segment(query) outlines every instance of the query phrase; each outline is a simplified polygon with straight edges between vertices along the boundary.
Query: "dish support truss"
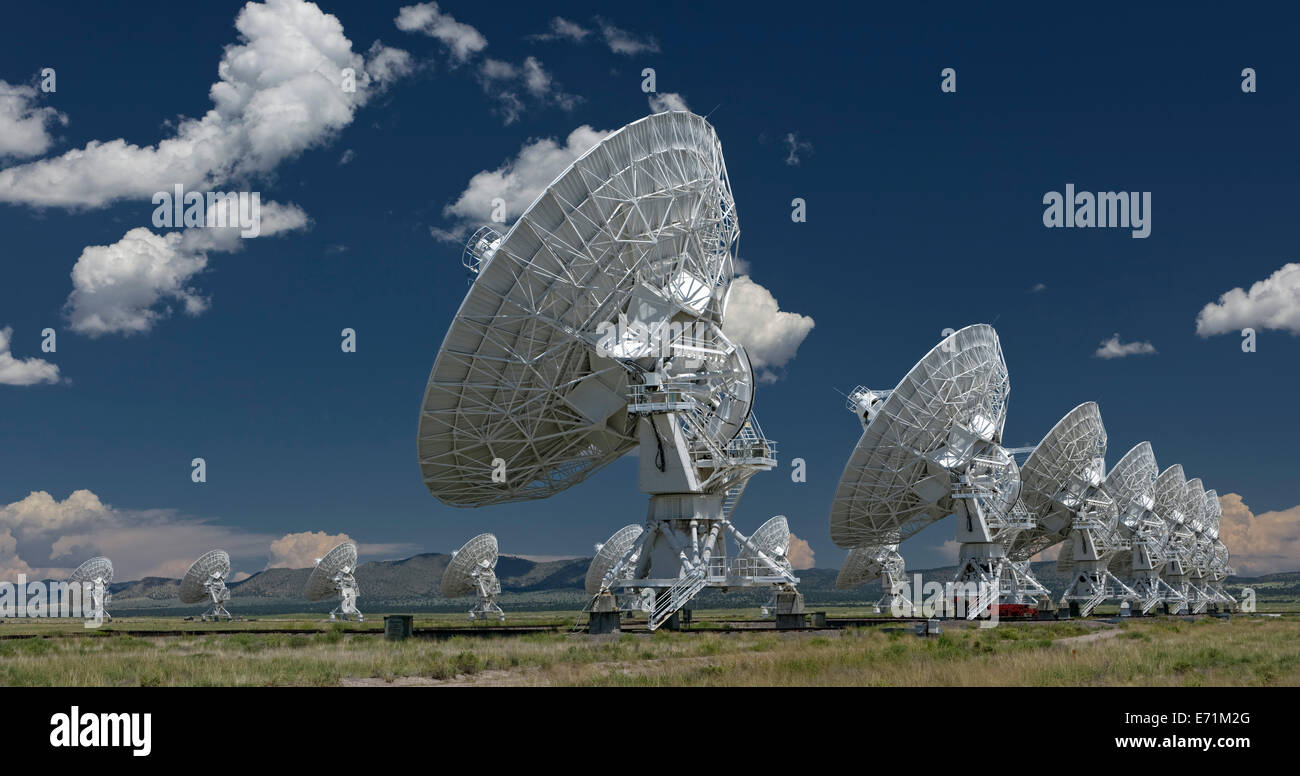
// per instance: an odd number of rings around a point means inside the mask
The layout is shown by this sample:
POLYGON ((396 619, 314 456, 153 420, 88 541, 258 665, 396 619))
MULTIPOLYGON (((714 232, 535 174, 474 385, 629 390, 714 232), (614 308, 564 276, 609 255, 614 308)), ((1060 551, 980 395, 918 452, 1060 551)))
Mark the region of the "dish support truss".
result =
POLYGON ((854 552, 864 554, 864 558, 856 561, 865 565, 861 572, 866 581, 879 576, 882 594, 873 606, 875 613, 889 612, 897 613, 901 616, 913 616, 914 610, 911 598, 907 593, 907 584, 904 560, 898 551, 897 545, 858 548, 854 552))
POLYGON ((1133 602, 1139 600, 1139 594, 1108 569, 1111 559, 1118 553, 1132 550, 1132 543, 1115 530, 1113 522, 1098 517, 1098 511, 1114 510, 1114 505, 1104 493, 1096 492, 1095 497, 1085 500, 1083 508, 1074 514, 1070 531, 1058 559, 1058 570, 1073 572, 1073 578, 1060 599, 1062 605, 1078 601, 1081 616, 1089 616, 1098 605, 1109 598, 1133 602))
POLYGON ((106 604, 110 597, 104 580, 100 578, 95 579, 80 583, 83 587, 83 601, 84 599, 84 592, 88 592, 90 596, 91 606, 84 614, 85 620, 102 621, 111 621, 113 617, 105 610, 106 604))
POLYGON ((501 592, 501 586, 493 568, 484 563, 478 563, 470 572, 470 577, 477 592, 477 600, 475 604, 468 612, 469 621, 482 620, 486 621, 490 616, 495 617, 500 621, 505 621, 505 614, 496 602, 496 598, 501 592))
POLYGON ((956 590, 965 591, 964 612, 967 619, 976 619, 998 602, 1017 604, 1034 603, 1051 592, 1034 577, 1028 560, 1014 560, 1007 555, 1007 548, 1019 534, 1035 527, 1035 518, 1019 501, 1020 480, 1018 468, 1011 453, 991 440, 981 438, 975 431, 956 423, 944 460, 956 465, 947 466, 956 522, 956 539, 960 546, 958 568, 952 582, 956 590))
POLYGON ((340 597, 340 604, 328 614, 331 621, 338 619, 349 621, 354 615, 358 621, 364 621, 364 616, 357 608, 356 601, 360 593, 356 580, 351 571, 341 571, 332 579, 340 597))
POLYGON ((640 487, 651 495, 644 532, 605 575, 601 591, 618 594, 625 601, 629 594, 651 600, 648 628, 656 630, 706 588, 720 588, 774 586, 777 598, 776 615, 802 615, 802 601, 794 587, 798 582, 786 560, 763 552, 733 525, 731 518, 750 477, 776 466, 775 443, 765 437, 752 414, 733 439, 722 445, 704 425, 707 415, 687 386, 666 382, 658 386, 632 385, 629 412, 637 417, 640 436, 640 487), (728 563, 727 536, 747 553, 728 563))
POLYGON ((202 621, 212 620, 216 621, 223 617, 229 620, 233 620, 233 616, 228 611, 224 605, 229 598, 229 590, 223 578, 218 576, 207 581, 202 585, 209 596, 211 602, 208 609, 200 617, 202 621))

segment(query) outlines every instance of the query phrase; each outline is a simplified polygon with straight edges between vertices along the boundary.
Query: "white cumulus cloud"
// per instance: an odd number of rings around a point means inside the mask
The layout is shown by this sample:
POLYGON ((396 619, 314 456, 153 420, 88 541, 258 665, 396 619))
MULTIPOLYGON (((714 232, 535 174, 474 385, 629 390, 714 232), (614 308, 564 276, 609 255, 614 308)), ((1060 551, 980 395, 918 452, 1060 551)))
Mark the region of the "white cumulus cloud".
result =
POLYGON ((1121 358, 1132 355, 1138 355, 1157 354, 1157 350, 1150 342, 1138 341, 1126 343, 1121 342, 1119 334, 1115 333, 1111 338, 1103 341, 1094 353, 1095 357, 1105 359, 1121 358))
POLYGON ((345 533, 332 535, 322 531, 318 532, 308 531, 288 534, 271 542, 267 568, 304 568, 311 567, 331 549, 341 543, 355 541, 345 533))
POLYGON ((728 337, 744 346, 760 382, 773 382, 778 379, 778 371, 794 358, 799 347, 814 327, 814 318, 796 313, 782 310, 772 293, 747 275, 740 275, 733 279, 725 315, 724 332, 728 337))
POLYGON ((67 116, 48 106, 37 106, 39 92, 34 87, 23 85, 12 85, 0 79, 0 160, 6 157, 23 158, 44 154, 54 142, 48 131, 55 125, 64 125, 68 123, 67 116))
POLYGON ((487 39, 473 26, 455 20, 451 15, 442 12, 437 2, 429 2, 401 7, 395 21, 396 26, 404 32, 422 33, 439 41, 446 46, 454 60, 458 62, 465 62, 474 54, 483 50, 488 44, 487 39))
POLYGON ((97 494, 82 488, 59 500, 46 491, 34 491, 19 501, 0 506, 0 578, 11 582, 18 572, 31 578, 62 578, 83 561, 98 554, 113 560, 116 580, 122 581, 148 576, 178 577, 201 554, 216 547, 227 550, 234 557, 263 556, 271 536, 220 526, 210 521, 183 516, 170 509, 129 510, 116 508, 103 502, 97 494))
POLYGON ((649 95, 648 100, 651 111, 655 113, 667 111, 686 111, 690 110, 684 97, 678 93, 670 92, 654 93, 649 95))
POLYGON ((1283 330, 1300 336, 1300 263, 1288 263, 1264 280, 1254 283, 1247 292, 1238 286, 1221 295, 1218 301, 1209 303, 1199 312, 1196 322, 1197 334, 1203 337, 1227 333, 1235 333, 1244 328, 1283 330))
MULTIPOLYGON (((209 252, 236 252, 244 246, 237 227, 202 227, 157 234, 142 226, 128 231, 117 243, 85 247, 71 273, 73 288, 63 309, 74 331, 91 336, 146 333, 177 308, 194 317, 209 309, 209 301, 192 283, 207 266, 209 252)), ((268 202, 261 207, 261 237, 306 228, 309 219, 298 206, 268 202)), ((210 223, 217 223, 226 204, 223 200, 218 208, 208 210, 205 215, 210 223)))
POLYGON ((355 110, 410 65, 403 52, 385 47, 372 48, 370 62, 353 50, 338 18, 303 0, 269 0, 245 5, 234 21, 241 40, 226 47, 217 69, 220 78, 208 89, 213 106, 202 118, 180 120, 173 134, 154 145, 140 146, 122 139, 96 141, 58 156, 0 170, 0 201, 42 207, 101 207, 123 199, 146 199, 179 183, 189 190, 208 190, 224 182, 266 174, 283 161, 325 142, 353 121, 355 110), (355 91, 345 91, 345 70, 351 68, 355 75, 355 91))
POLYGON ((507 221, 514 221, 558 175, 584 153, 609 135, 611 131, 599 130, 583 125, 573 130, 562 143, 553 138, 544 138, 525 143, 517 154, 494 170, 484 170, 474 175, 465 190, 443 210, 444 217, 456 220, 456 224, 448 229, 435 228, 431 231, 438 239, 454 242, 464 241, 470 226, 491 221, 494 199, 500 198, 506 203, 507 221))
POLYGON ((660 51, 658 42, 652 37, 641 38, 597 16, 596 22, 600 30, 602 38, 612 52, 625 55, 632 55, 644 53, 656 53, 660 51))
POLYGON ((57 384, 60 379, 58 366, 36 357, 20 358, 13 356, 11 351, 13 330, 10 326, 0 329, 0 385, 27 386, 43 383, 57 384))
POLYGON ((1230 553, 1230 563, 1240 575, 1251 576, 1280 572, 1300 571, 1300 505, 1281 510, 1254 514, 1239 494, 1229 493, 1219 497, 1222 510, 1220 538, 1230 553))
POLYGON ((808 542, 791 532, 790 537, 790 542, 786 557, 790 562, 793 569, 799 570, 815 568, 815 553, 808 542))

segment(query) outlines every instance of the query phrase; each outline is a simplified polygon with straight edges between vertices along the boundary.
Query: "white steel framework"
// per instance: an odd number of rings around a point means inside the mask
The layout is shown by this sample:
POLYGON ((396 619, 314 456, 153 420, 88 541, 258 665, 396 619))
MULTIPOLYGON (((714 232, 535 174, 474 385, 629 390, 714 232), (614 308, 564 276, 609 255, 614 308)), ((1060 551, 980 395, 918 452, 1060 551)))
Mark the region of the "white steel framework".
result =
POLYGON ((83 611, 84 619, 100 621, 113 619, 105 609, 110 597, 109 588, 113 578, 114 571, 111 560, 102 556, 97 556, 86 561, 71 574, 66 581, 70 588, 74 584, 81 587, 81 599, 84 607, 85 593, 89 592, 91 599, 89 611, 83 611))
POLYGON ((484 533, 471 539, 455 552, 443 575, 441 582, 441 592, 444 597, 452 598, 476 595, 476 602, 468 612, 469 620, 486 620, 490 615, 503 622, 506 616, 495 600, 501 592, 501 585, 495 574, 495 569, 498 559, 498 543, 494 534, 484 533))
POLYGON ((232 616, 225 607, 225 603, 229 598, 229 591, 225 581, 232 567, 229 556, 224 550, 213 550, 199 557, 191 566, 182 579, 179 596, 182 603, 193 604, 208 600, 210 606, 200 617, 203 622, 209 619, 217 620, 224 616, 227 620, 233 620, 232 616))
POLYGON ((1010 563, 1005 550, 1017 534, 1033 525, 1029 514, 1019 507, 1020 473, 1012 455, 1001 445, 1010 389, 1009 375, 995 329, 980 323, 959 330, 937 344, 890 392, 856 388, 849 395, 848 408, 860 418, 864 431, 845 468, 831 506, 830 523, 832 541, 844 548, 896 546, 928 525, 949 515, 956 517, 956 537, 961 546, 958 572, 953 582, 975 592, 966 600, 966 616, 974 618, 1002 599, 1017 601, 1047 592, 1023 564, 1010 563))
POLYGON ((896 544, 854 548, 850 550, 837 575, 835 586, 840 590, 849 590, 872 581, 881 580, 882 594, 873 607, 877 613, 885 611, 909 617, 913 612, 912 598, 906 594, 905 564, 896 544))
POLYGON ((1120 547, 1109 562, 1108 569, 1130 587, 1135 592, 1130 604, 1141 613, 1147 614, 1163 601, 1177 600, 1178 593, 1160 578, 1164 565, 1165 523, 1155 512, 1155 485, 1158 475, 1158 466, 1149 442, 1141 442, 1126 453, 1107 474, 1104 487, 1115 503, 1119 514, 1120 547))
POLYGON ((1177 613, 1190 611, 1191 594, 1185 561, 1190 555, 1194 538, 1186 519, 1188 488, 1182 465, 1176 464, 1165 470, 1158 476, 1155 487, 1156 512, 1165 523, 1165 542, 1161 552, 1166 561, 1161 576, 1175 593, 1168 602, 1170 612, 1177 613))
POLYGON ((318 601, 337 595, 341 602, 329 615, 330 620, 340 619, 348 620, 355 616, 359 622, 365 619, 357 608, 356 601, 360 594, 359 587, 355 578, 358 555, 356 544, 345 542, 334 547, 323 558, 318 559, 305 587, 304 596, 311 601, 318 601))
POLYGON ((698 115, 677 111, 648 116, 615 132, 578 159, 547 188, 504 235, 482 229, 471 238, 464 262, 477 274, 435 361, 421 412, 418 446, 424 481, 436 498, 458 507, 547 498, 639 446, 640 488, 651 496, 644 532, 607 574, 609 591, 655 591, 649 627, 657 628, 703 588, 783 584, 791 594, 798 579, 776 564, 757 564, 748 576, 735 576, 726 560, 728 535, 742 549, 749 539, 731 524, 731 515, 750 476, 775 466, 774 448, 752 415, 754 377, 746 352, 722 331, 739 230, 721 147, 713 127, 698 115))

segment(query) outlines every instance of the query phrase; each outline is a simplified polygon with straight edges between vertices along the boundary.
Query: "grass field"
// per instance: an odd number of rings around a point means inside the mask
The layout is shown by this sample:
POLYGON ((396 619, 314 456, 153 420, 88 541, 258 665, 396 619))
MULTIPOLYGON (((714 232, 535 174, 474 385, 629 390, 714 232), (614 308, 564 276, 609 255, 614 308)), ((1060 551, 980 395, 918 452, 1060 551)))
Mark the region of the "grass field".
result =
MULTIPOLYGON (((943 636, 921 638, 900 624, 805 632, 733 631, 656 632, 595 637, 566 631, 493 638, 470 635, 388 642, 377 632, 383 621, 344 625, 284 617, 216 626, 173 619, 123 619, 92 632, 70 621, 6 622, 0 625, 0 637, 28 632, 33 638, 0 638, 0 685, 672 685, 1300 685, 1300 617, 1238 617, 1231 619, 1146 619, 1111 623, 1092 621, 1004 623, 990 630, 945 622, 943 636), (306 634, 262 634, 246 632, 257 627, 288 627, 320 631, 306 634), (149 636, 127 635, 121 631, 175 631, 185 625, 194 634, 149 636)), ((507 624, 564 624, 554 613, 511 614, 507 624)), ((418 616, 416 628, 469 624, 456 615, 418 616)), ((696 612, 696 620, 740 618, 741 612, 696 612)))

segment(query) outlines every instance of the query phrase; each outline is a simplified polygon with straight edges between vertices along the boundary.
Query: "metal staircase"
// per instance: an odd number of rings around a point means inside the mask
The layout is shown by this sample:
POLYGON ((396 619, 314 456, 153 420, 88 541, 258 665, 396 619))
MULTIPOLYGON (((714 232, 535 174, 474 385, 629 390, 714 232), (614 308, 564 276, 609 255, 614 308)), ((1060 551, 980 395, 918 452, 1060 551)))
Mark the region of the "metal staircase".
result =
POLYGON ((649 630, 654 631, 687 603, 707 585, 707 571, 703 565, 695 565, 672 586, 656 597, 654 608, 650 615, 648 626, 649 630))

